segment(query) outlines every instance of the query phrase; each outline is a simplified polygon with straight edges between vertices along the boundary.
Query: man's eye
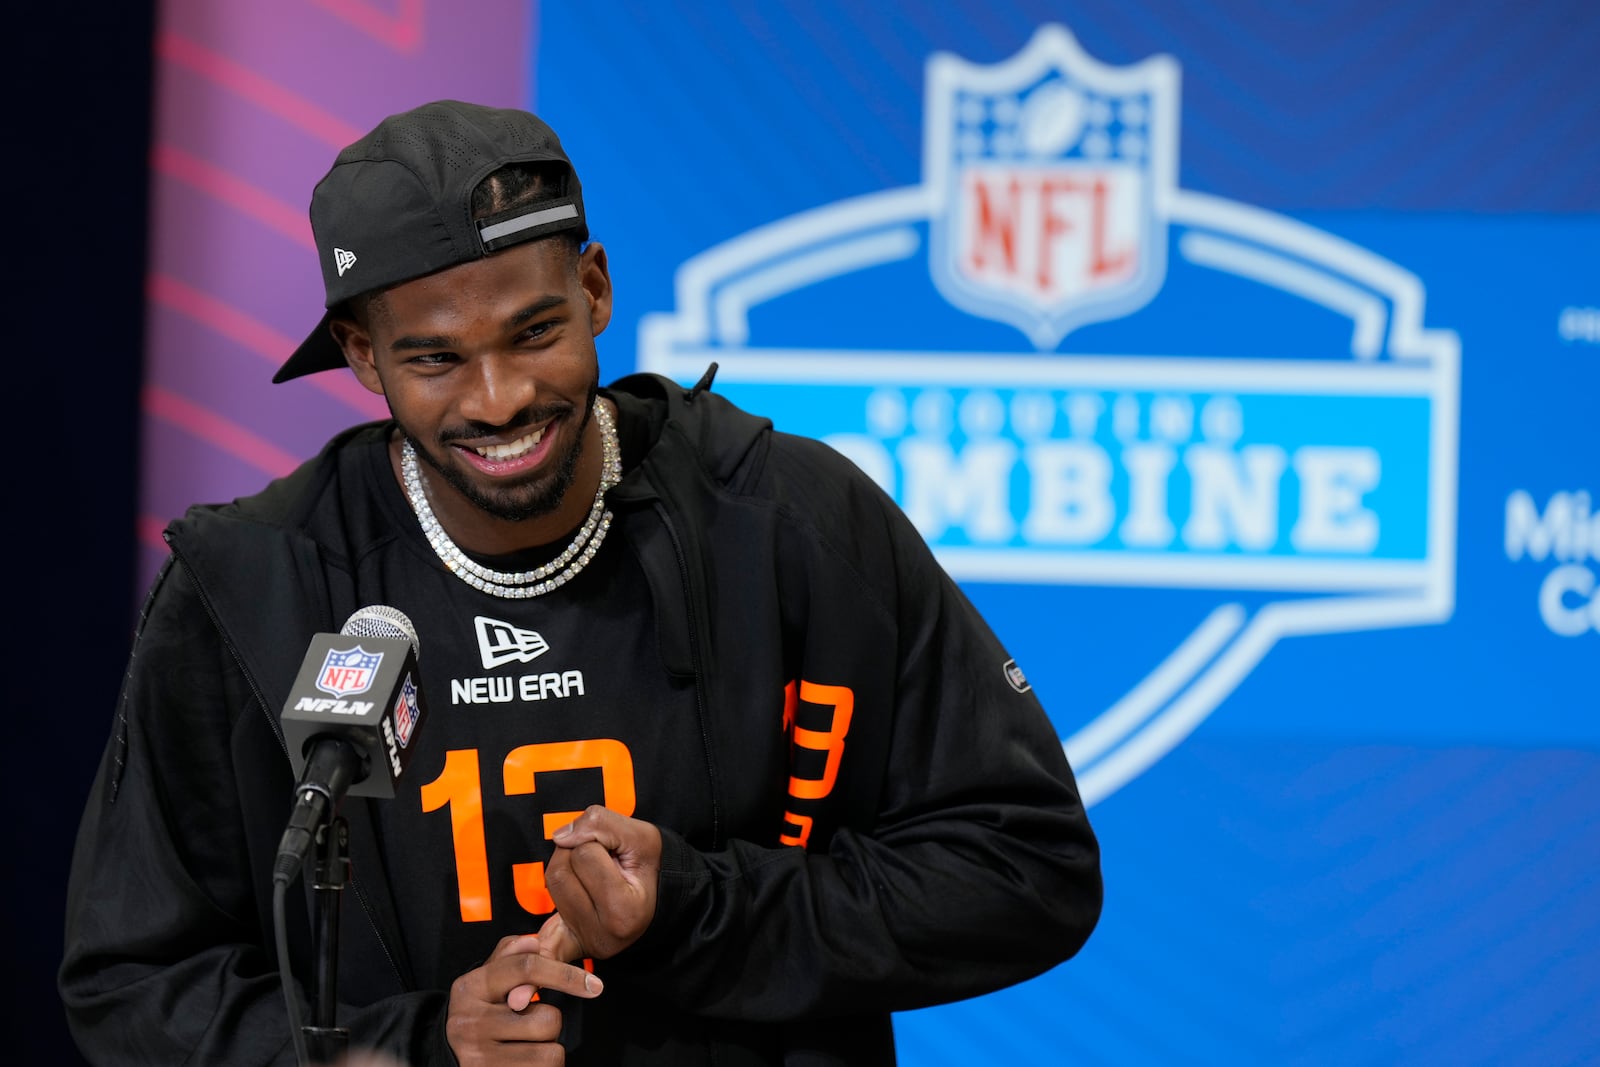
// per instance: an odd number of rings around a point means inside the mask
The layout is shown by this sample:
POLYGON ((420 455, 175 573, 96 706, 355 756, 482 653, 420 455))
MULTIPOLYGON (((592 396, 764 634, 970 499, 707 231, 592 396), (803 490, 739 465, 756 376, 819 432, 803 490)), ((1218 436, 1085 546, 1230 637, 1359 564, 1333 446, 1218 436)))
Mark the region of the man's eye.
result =
POLYGON ((525 341, 536 340, 548 333, 554 326, 554 322, 544 321, 528 326, 519 336, 519 341, 525 341))
POLYGON ((455 361, 456 357, 454 353, 446 352, 428 352, 413 356, 408 362, 414 365, 424 367, 435 367, 447 365, 455 361))

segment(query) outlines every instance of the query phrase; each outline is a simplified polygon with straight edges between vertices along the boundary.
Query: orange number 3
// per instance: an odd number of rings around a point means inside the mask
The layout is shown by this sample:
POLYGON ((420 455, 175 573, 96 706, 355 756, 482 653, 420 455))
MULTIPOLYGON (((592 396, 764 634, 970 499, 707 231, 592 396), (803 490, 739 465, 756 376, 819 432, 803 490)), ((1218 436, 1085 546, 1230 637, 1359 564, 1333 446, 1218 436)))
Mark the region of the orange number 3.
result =
MULTIPOLYGON (((843 757, 845 742, 852 718, 854 702, 853 690, 844 686, 823 685, 800 680, 797 687, 792 681, 785 689, 785 722, 792 728, 792 742, 795 747, 825 753, 821 776, 816 778, 790 776, 788 793, 796 799, 815 800, 825 798, 835 785, 843 757), (825 730, 808 729, 797 725, 798 701, 831 708, 829 723, 825 730)), ((814 821, 811 816, 786 812, 786 819, 798 832, 781 836, 779 843, 806 846, 814 821)))

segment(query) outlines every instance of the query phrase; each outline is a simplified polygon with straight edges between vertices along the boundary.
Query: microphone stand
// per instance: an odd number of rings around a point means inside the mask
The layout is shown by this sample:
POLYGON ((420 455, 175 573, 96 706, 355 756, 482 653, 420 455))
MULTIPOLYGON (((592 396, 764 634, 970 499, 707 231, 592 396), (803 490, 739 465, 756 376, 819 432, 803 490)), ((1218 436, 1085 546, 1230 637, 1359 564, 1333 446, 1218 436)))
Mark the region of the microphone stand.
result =
POLYGON ((315 838, 318 848, 313 877, 314 899, 313 933, 315 957, 315 997, 311 1024, 301 1028, 305 1037, 307 1053, 314 1064, 330 1065, 342 1062, 348 1047, 349 1030, 336 1025, 337 997, 338 939, 341 893, 349 879, 348 830, 346 819, 336 815, 319 827, 315 838))

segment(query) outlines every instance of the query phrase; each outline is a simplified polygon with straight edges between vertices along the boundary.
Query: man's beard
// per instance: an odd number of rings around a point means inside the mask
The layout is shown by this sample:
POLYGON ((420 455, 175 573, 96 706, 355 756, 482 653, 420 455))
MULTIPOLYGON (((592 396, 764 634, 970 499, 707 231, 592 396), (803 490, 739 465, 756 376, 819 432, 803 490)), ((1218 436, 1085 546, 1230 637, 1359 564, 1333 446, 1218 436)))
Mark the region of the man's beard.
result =
MULTIPOLYGON (((460 469, 442 464, 432 452, 402 426, 401 433, 409 440, 420 457, 453 488, 479 509, 498 519, 516 522, 547 515, 557 510, 572 486, 583 450, 584 433, 590 421, 598 390, 598 373, 587 392, 584 408, 571 445, 560 458, 552 475, 541 484, 509 486, 493 493, 470 481, 460 469)), ((525 411, 508 426, 494 429, 513 432, 521 426, 531 426, 552 416, 566 415, 570 409, 558 411, 545 408, 525 411)), ((441 441, 480 435, 479 428, 468 428, 460 431, 441 432, 441 441)))

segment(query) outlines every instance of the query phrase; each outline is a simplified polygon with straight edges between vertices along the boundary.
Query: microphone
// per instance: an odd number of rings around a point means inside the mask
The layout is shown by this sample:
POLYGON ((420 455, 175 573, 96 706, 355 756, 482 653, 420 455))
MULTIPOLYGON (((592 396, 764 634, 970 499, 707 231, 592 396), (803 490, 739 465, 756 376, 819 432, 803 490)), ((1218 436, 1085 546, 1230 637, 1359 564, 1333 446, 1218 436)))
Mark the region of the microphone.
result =
POLYGON ((426 712, 418 679, 418 645, 414 626, 405 614, 388 605, 371 605, 353 612, 338 634, 314 634, 281 715, 285 742, 299 779, 289 822, 279 845, 273 880, 287 884, 303 864, 321 824, 332 815, 345 795, 391 798, 413 751, 409 747, 426 712))

